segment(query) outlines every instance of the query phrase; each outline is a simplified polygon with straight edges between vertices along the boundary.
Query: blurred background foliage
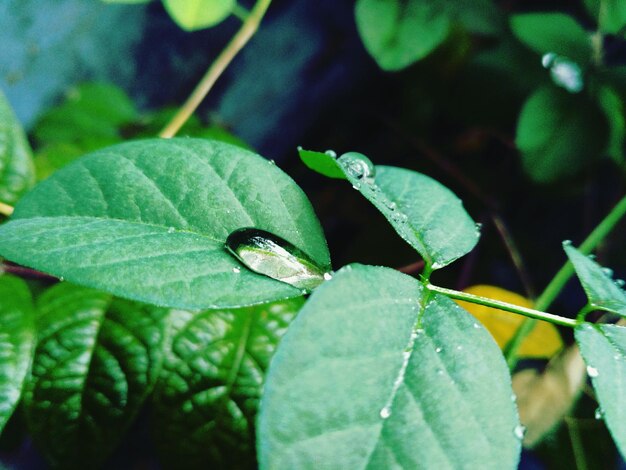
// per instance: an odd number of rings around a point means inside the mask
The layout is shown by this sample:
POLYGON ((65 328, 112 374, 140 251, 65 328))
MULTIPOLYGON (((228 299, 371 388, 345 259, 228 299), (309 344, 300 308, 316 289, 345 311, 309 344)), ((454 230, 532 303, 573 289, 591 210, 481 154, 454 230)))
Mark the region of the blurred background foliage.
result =
MULTIPOLYGON (((180 135, 216 138, 255 149, 292 175, 310 196, 326 231, 335 268, 354 261, 411 269, 418 258, 371 207, 345 184, 318 176, 301 164, 295 147, 344 152, 355 150, 367 155, 376 163, 407 167, 435 177, 459 195, 475 220, 483 224, 483 235, 477 250, 436 276, 435 282, 461 289, 477 283, 501 287, 533 299, 565 260, 560 247, 564 238, 579 243, 625 192, 626 0, 316 0, 275 0, 259 32, 228 70, 180 135)), ((25 127, 34 150, 37 179, 42 179, 85 152, 128 139, 155 136, 240 24, 240 19, 219 12, 200 21, 177 8, 175 1, 0 0, 0 87, 25 127)), ((523 459, 523 468, 624 468, 601 421, 594 418, 595 402, 588 389, 564 423, 523 459)), ((614 267, 617 277, 626 276, 625 227, 622 223, 597 251, 600 263, 614 267)), ((7 461, 36 466, 41 464, 28 445, 19 447, 19 414, 11 423, 1 442, 7 461)), ((552 310, 571 316, 584 304, 583 294, 572 281, 552 310)), ((111 465, 132 457, 145 463, 145 431, 137 431, 138 447, 126 442, 111 465)), ((216 2, 229 12, 234 2, 216 2)), ((541 369, 546 361, 529 363, 541 369)))

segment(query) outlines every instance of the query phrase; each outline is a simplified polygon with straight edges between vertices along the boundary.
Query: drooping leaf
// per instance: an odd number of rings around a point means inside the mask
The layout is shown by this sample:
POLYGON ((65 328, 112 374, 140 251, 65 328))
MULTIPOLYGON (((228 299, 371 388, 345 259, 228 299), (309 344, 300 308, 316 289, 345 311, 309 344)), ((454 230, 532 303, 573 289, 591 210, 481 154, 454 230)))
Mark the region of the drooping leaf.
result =
POLYGON ((387 268, 353 265, 342 269, 329 281, 316 290, 291 325, 271 362, 262 399, 258 427, 258 449, 261 469, 428 468, 479 468, 516 469, 520 450, 521 431, 512 398, 510 376, 500 351, 487 332, 468 314, 450 300, 436 295, 429 300, 422 317, 423 289, 414 279, 387 268))
POLYGON ((592 381, 600 407, 598 416, 603 417, 622 456, 626 457, 626 328, 614 325, 592 325, 588 323, 584 323, 575 329, 575 337, 587 366, 587 371, 592 381))
POLYGON ((521 112, 517 128, 516 144, 522 155, 522 162, 526 172, 536 182, 547 183, 575 175, 588 165, 604 154, 608 138, 606 117, 594 102, 583 94, 574 95, 553 87, 543 87, 532 94, 526 102, 521 112))
POLYGON ((555 53, 566 57, 577 62, 582 66, 587 65, 591 58, 592 49, 591 36, 573 17, 563 13, 526 13, 511 16, 511 27, 513 32, 519 40, 540 54, 555 53))
POLYGON ((566 253, 573 266, 587 296, 591 306, 598 310, 609 311, 626 317, 626 292, 612 279, 612 272, 606 268, 602 268, 599 264, 581 253, 569 243, 565 242, 563 245, 566 253))
POLYGON ((235 0, 163 0, 163 4, 171 17, 181 28, 187 31, 193 31, 211 27, 221 22, 230 15, 235 5, 235 0))
POLYGON ((626 121, 624 113, 624 105, 618 93, 612 87, 604 86, 600 89, 599 96, 599 104, 605 114, 610 127, 610 131, 607 152, 609 156, 619 163, 623 162, 624 156, 624 145, 626 138, 626 121))
MULTIPOLYGON (((458 301, 460 305, 478 319, 487 329, 500 347, 504 349, 516 332, 524 320, 522 316, 501 310, 473 303, 458 301)), ((550 358, 563 348, 563 342, 557 328, 552 324, 545 322, 538 322, 531 332, 524 340, 519 348, 518 356, 525 357, 550 358)), ((532 308, 534 304, 520 295, 498 287, 487 285, 476 285, 463 290, 465 292, 506 302, 528 308, 532 308)))
POLYGON ((32 153, 24 132, 21 126, 3 93, 0 90, 0 201, 9 204, 13 204, 27 191, 33 186, 35 178, 34 167, 32 160, 32 153))
POLYGON ((451 22, 445 8, 438 2, 433 2, 425 0, 358 0, 355 9, 357 27, 366 48, 382 69, 391 71, 403 69, 426 56, 445 40, 450 29, 451 22))
POLYGON ((173 467, 194 468, 255 468, 254 437, 254 422, 266 368, 281 337, 303 302, 301 298, 288 301, 234 310, 215 310, 196 313, 176 311, 172 314, 172 343, 166 354, 163 370, 155 394, 155 430, 164 459, 173 467))
POLYGON ((28 427, 35 442, 54 468, 84 468, 85 461, 96 468, 121 439, 156 381, 161 362, 168 310, 113 299, 107 294, 65 283, 61 283, 45 292, 38 301, 37 324, 39 336, 31 374, 25 386, 25 404, 28 427))
POLYGON ((224 244, 229 234, 242 227, 254 227, 276 234, 307 254, 324 272, 330 269, 328 249, 318 221, 305 195, 291 179, 274 165, 255 154, 227 144, 197 139, 172 139, 133 142, 98 151, 71 164, 38 185, 16 208, 12 222, 0 226, 0 254, 19 263, 59 276, 76 283, 104 290, 120 296, 166 306, 191 309, 236 307, 300 296, 301 290, 243 268, 226 250, 224 244))
POLYGON ((309 168, 327 177, 338 179, 347 179, 343 171, 337 162, 336 155, 332 152, 319 152, 299 149, 299 155, 303 163, 309 168))
POLYGON ((21 279, 6 275, 0 275, 0 434, 11 416, 20 398, 23 383, 31 363, 35 337, 33 304, 31 294, 27 286, 21 279))
POLYGON ((480 234, 475 224, 463 207, 461 200, 447 188, 431 178, 411 170, 389 166, 374 166, 364 155, 353 152, 340 156, 337 163, 353 186, 383 214, 401 237, 421 254, 427 263, 438 269, 447 265, 472 250, 479 238, 480 234))

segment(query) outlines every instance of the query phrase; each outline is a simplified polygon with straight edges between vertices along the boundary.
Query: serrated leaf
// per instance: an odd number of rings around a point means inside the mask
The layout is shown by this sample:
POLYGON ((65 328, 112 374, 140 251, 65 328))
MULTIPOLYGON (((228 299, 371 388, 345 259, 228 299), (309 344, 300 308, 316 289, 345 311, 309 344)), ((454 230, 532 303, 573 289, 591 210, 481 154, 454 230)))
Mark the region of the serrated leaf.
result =
POLYGON ((612 272, 607 270, 591 259, 581 253, 569 243, 564 243, 564 249, 569 259, 572 263, 578 277, 589 300, 589 304, 598 310, 609 311, 626 317, 626 292, 616 284, 612 277, 612 272))
POLYGON ((525 170, 532 179, 540 183, 548 183, 575 175, 604 154, 608 138, 606 117, 595 103, 582 94, 574 95, 550 86, 539 89, 528 98, 521 112, 517 127, 516 144, 522 155, 522 162, 525 170))
POLYGON ((172 317, 172 343, 166 354, 164 366, 155 394, 155 429, 161 452, 172 467, 197 468, 255 468, 254 437, 254 422, 266 368, 281 337, 303 302, 301 298, 289 301, 233 310, 215 310, 196 313, 174 310, 172 317))
POLYGON ((174 21, 183 29, 187 31, 193 31, 211 27, 221 22, 230 15, 236 3, 235 0, 162 0, 165 8, 174 21))
POLYGON ((405 1, 391 0, 357 0, 355 11, 357 28, 367 50, 382 69, 390 71, 403 69, 426 56, 445 40, 450 29, 451 23, 446 8, 438 2, 432 2, 424 0, 409 0, 405 1))
POLYGON ((257 443, 261 469, 430 468, 490 468, 499 469, 516 468, 519 456, 521 434, 512 396, 510 376, 500 351, 487 332, 469 315, 449 299, 436 295, 429 301, 418 328, 424 291, 414 279, 387 268, 353 265, 342 269, 328 282, 315 291, 289 328, 270 365, 259 415, 257 443))
POLYGON ((288 241, 304 252, 326 272, 330 269, 329 254, 320 225, 305 195, 290 178, 270 162, 246 150, 223 143, 197 139, 170 139, 132 142, 95 152, 62 169, 36 187, 16 208, 12 221, 0 227, 0 253, 11 260, 59 276, 76 283, 104 290, 119 296, 166 306, 192 309, 238 307, 300 296, 301 290, 243 268, 223 247, 229 234, 242 227, 253 227, 273 233, 288 241))
POLYGON ((23 383, 31 363, 35 337, 33 304, 32 297, 27 285, 21 279, 6 275, 0 275, 0 434, 10 418, 20 398, 23 383))
MULTIPOLYGON (((524 321, 524 317, 513 313, 473 303, 458 301, 461 306, 479 320, 491 334, 502 350, 506 347, 524 321)), ((525 357, 550 358, 563 348, 563 342, 557 328, 549 322, 538 322, 531 332, 524 340, 519 348, 518 356, 525 357)), ((532 302, 518 294, 495 286, 485 285, 477 285, 464 289, 465 292, 494 299, 528 308, 533 308, 532 302)))
POLYGON ((512 16, 510 22, 513 33, 523 43, 540 54, 553 53, 565 56, 583 66, 590 62, 592 51, 591 35, 572 17, 563 13, 526 13, 512 16))
POLYGON ((588 323, 584 323, 575 329, 575 337, 587 366, 587 371, 592 381, 600 407, 598 416, 602 416, 622 456, 626 458, 626 328, 614 325, 592 325, 588 323))
POLYGON ((600 88, 598 96, 599 104, 606 116, 610 128, 607 150, 608 155, 619 164, 624 160, 624 143, 626 139, 626 120, 624 114, 624 106, 622 100, 617 92, 612 87, 604 86, 600 88))
POLYGON ((433 269, 438 269, 447 265, 471 251, 478 241, 480 234, 475 224, 463 207, 462 201, 447 188, 430 177, 411 170, 389 166, 375 166, 364 156, 353 151, 341 156, 337 161, 349 182, 384 215, 399 235, 416 250, 433 269))
POLYGON ((337 162, 336 157, 328 153, 312 151, 302 149, 298 149, 299 155, 302 161, 306 166, 314 171, 330 178, 341 179, 347 179, 343 171, 337 162))
POLYGON ((13 204, 27 191, 32 187, 35 181, 35 176, 32 153, 25 134, 21 126, 3 93, 0 90, 0 201, 9 204, 13 204))
POLYGON ((123 436, 156 381, 159 370, 168 317, 168 310, 138 304, 122 300, 114 300, 107 294, 65 283, 61 283, 45 292, 38 301, 37 324, 39 335, 31 374, 25 386, 25 408, 30 435, 54 468, 84 468, 85 462, 97 467, 112 450, 123 436))

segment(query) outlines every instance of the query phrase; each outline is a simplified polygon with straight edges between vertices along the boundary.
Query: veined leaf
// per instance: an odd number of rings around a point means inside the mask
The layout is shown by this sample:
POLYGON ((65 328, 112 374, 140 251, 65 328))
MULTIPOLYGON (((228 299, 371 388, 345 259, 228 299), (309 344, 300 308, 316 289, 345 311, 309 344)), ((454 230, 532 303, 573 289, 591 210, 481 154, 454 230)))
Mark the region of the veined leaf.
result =
POLYGON ((39 336, 31 374, 25 386, 25 402, 28 427, 33 438, 54 468, 84 468, 85 462, 97 467, 116 445, 132 421, 156 381, 161 361, 168 311, 121 300, 111 300, 110 295, 65 283, 47 290, 38 301, 37 324, 39 336))
POLYGON ((9 204, 13 204, 27 191, 31 188, 35 181, 35 175, 31 149, 21 126, 3 93, 0 90, 0 201, 9 204))
POLYGON ((0 227, 0 254, 18 263, 57 275, 76 283, 104 290, 120 296, 166 306, 194 309, 244 306, 300 296, 301 290, 243 268, 223 247, 229 234, 242 227, 253 227, 270 232, 286 240, 308 255, 324 272, 330 269, 329 254, 320 225, 305 195, 291 179, 274 165, 249 151, 223 143, 196 139, 171 139, 132 142, 95 152, 58 171, 31 191, 16 208, 12 221, 0 227))
POLYGON ((626 292, 620 287, 616 283, 612 278, 612 272, 606 268, 603 268, 597 263, 581 253, 569 243, 565 242, 563 245, 566 253, 573 265, 577 275, 589 300, 589 304, 598 310, 608 311, 626 317, 626 292))
POLYGON ((180 311, 172 312, 172 342, 166 353, 164 366, 155 394, 155 426, 161 452, 172 467, 195 468, 255 468, 254 437, 254 422, 262 387, 265 371, 279 341, 290 322, 303 303, 302 297, 288 301, 233 310, 212 310, 195 313, 180 311))
POLYGON ((587 370, 594 387, 600 407, 598 416, 602 416, 622 456, 626 458, 626 328, 614 325, 592 325, 588 323, 584 323, 575 329, 575 337, 587 366, 587 370))
POLYGON ((31 294, 27 286, 21 279, 6 275, 0 275, 0 434, 11 416, 20 398, 23 383, 31 363, 35 337, 33 304, 31 294))
POLYGON ((387 268, 353 265, 342 269, 329 281, 316 290, 291 325, 271 362, 261 403, 257 443, 261 469, 430 468, 477 468, 512 469, 517 467, 522 432, 512 399, 511 380, 501 353, 489 335, 474 319, 451 300, 434 294, 423 311, 421 305, 426 302, 421 285, 411 278, 387 268))
POLYGON ((221 22, 230 15, 236 3, 235 0, 163 0, 164 6, 174 21, 183 29, 189 31, 193 31, 211 27, 221 22))

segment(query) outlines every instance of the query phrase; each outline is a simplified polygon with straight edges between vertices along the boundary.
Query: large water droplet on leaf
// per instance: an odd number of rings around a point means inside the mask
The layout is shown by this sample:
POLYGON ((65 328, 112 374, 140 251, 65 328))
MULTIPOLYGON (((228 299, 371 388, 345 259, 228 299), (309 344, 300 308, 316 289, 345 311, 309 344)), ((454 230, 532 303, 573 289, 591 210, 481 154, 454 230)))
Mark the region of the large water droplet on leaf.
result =
POLYGON ((550 70, 550 74, 553 81, 556 85, 561 87, 572 93, 578 93, 584 88, 583 72, 578 64, 566 57, 551 52, 546 54, 542 58, 542 64, 545 68, 550 70))
POLYGON ((231 233, 226 240, 226 249, 242 263, 251 270, 308 292, 324 282, 324 274, 328 271, 319 267, 303 252, 287 241, 278 236, 266 231, 254 228, 242 228, 231 233))
POLYGON ((344 169, 348 173, 353 177, 357 179, 368 180, 373 181, 375 174, 375 168, 373 164, 366 156, 356 152, 349 152, 342 155, 337 161, 344 169))

